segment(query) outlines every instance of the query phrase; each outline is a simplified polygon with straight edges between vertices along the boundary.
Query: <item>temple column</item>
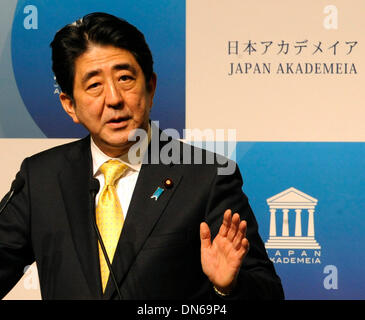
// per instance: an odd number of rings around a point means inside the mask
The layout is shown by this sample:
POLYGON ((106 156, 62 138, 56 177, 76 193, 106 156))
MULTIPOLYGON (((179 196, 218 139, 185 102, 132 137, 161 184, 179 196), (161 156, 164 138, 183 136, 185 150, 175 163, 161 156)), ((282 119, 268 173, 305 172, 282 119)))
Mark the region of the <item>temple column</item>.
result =
POLYGON ((282 236, 289 236, 289 226, 288 215, 289 209, 282 209, 283 213, 283 219, 282 232, 282 236))
POLYGON ((302 236, 301 219, 301 213, 302 209, 295 209, 296 214, 295 227, 295 236, 299 236, 300 237, 302 236))
POLYGON ((308 214, 309 212, 308 219, 308 235, 306 236, 310 237, 314 237, 314 210, 312 209, 308 209, 308 214))
POLYGON ((276 235, 276 209, 270 209, 270 229, 269 236, 271 237, 275 237, 276 235))

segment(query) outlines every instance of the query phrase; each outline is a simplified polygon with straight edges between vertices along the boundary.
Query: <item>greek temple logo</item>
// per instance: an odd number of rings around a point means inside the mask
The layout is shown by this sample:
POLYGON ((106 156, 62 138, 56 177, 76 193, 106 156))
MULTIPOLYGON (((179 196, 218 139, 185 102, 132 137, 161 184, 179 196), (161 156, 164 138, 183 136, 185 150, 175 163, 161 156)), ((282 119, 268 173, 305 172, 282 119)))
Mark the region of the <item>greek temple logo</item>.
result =
POLYGON ((270 259, 275 263, 302 263, 307 264, 316 263, 320 263, 321 247, 315 238, 315 226, 314 224, 315 210, 318 200, 307 194, 293 187, 291 187, 267 199, 267 203, 269 207, 270 217, 269 238, 265 244, 266 249, 277 249, 269 253, 270 259))

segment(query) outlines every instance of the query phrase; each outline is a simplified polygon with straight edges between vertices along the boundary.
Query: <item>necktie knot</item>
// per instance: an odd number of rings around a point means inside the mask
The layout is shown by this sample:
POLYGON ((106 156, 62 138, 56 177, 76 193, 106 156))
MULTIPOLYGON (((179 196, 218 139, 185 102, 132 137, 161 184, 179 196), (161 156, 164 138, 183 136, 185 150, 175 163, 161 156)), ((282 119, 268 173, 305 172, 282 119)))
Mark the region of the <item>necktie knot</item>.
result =
POLYGON ((104 174, 105 180, 105 184, 109 186, 114 186, 116 181, 120 178, 128 167, 124 164, 121 162, 117 160, 110 160, 106 162, 100 167, 100 171, 104 174))

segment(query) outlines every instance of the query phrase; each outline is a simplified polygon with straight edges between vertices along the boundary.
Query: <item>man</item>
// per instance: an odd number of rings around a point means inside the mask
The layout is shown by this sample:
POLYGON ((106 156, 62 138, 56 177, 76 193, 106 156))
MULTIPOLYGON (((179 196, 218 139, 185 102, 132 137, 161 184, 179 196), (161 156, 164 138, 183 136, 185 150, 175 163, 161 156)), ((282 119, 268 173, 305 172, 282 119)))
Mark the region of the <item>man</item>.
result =
POLYGON ((36 260, 43 299, 190 299, 198 298, 275 299, 283 297, 281 283, 268 257, 257 230, 257 224, 246 197, 241 191, 242 181, 238 168, 232 175, 218 175, 220 160, 212 164, 186 164, 182 161, 154 164, 152 141, 157 137, 161 142, 158 152, 168 143, 184 157, 186 145, 168 138, 148 121, 156 86, 156 76, 153 71, 152 56, 143 36, 136 28, 125 21, 107 14, 94 13, 58 31, 52 43, 53 71, 62 90, 60 100, 63 107, 75 123, 81 123, 91 135, 74 143, 57 147, 25 159, 17 176, 20 185, 0 216, 0 295, 4 296, 19 279, 25 266, 36 260), (139 129, 148 132, 139 152, 145 163, 132 162, 129 156, 139 129))

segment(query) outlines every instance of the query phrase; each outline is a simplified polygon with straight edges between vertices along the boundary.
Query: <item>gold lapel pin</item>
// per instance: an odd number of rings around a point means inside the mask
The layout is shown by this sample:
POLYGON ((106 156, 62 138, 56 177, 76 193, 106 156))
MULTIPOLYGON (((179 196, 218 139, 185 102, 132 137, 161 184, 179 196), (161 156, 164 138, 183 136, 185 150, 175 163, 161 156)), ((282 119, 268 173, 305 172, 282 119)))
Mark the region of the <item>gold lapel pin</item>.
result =
POLYGON ((165 188, 170 189, 173 187, 173 183, 172 179, 168 178, 166 180, 165 178, 164 184, 165 188))

